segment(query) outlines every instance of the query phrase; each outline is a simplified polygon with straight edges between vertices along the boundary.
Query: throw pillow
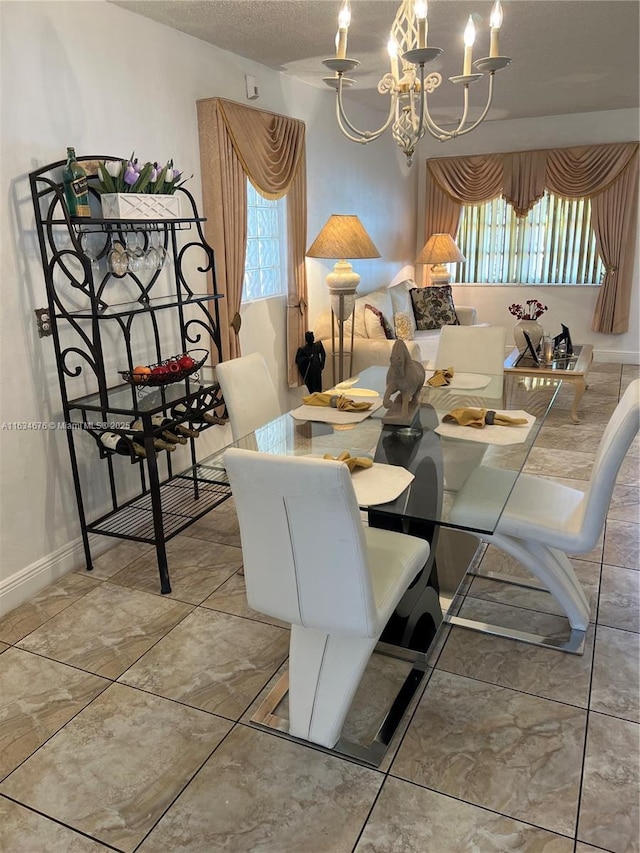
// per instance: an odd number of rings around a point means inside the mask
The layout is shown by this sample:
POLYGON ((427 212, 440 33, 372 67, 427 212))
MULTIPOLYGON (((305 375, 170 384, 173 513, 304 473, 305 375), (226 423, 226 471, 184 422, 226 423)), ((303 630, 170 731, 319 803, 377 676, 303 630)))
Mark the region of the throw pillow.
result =
POLYGON ((410 291, 417 286, 413 279, 408 279, 388 288, 389 293, 391 296, 393 311, 394 315, 400 312, 407 314, 413 331, 417 329, 413 309, 410 291))
POLYGON ((414 340, 414 326, 408 313, 406 312, 398 312, 394 314, 394 322, 396 337, 403 340, 414 340))
POLYGON ((394 339, 394 334, 382 312, 374 306, 367 303, 365 306, 365 323, 368 337, 372 339, 394 339))
POLYGON ((450 285, 413 288, 411 294, 416 322, 418 330, 436 330, 445 325, 460 325, 456 314, 450 285))

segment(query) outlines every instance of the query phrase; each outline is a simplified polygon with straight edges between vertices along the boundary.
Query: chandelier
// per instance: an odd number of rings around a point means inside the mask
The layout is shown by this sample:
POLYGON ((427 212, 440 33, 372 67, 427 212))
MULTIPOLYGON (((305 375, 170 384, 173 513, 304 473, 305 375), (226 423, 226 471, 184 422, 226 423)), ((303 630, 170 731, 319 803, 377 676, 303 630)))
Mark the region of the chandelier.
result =
POLYGON ((438 140, 445 141, 471 132, 484 120, 492 103, 494 78, 495 73, 510 64, 511 58, 499 55, 499 32, 503 17, 500 0, 496 0, 490 16, 490 56, 471 62, 475 31, 472 15, 468 20, 464 33, 464 54, 462 74, 448 78, 455 85, 462 86, 463 100, 462 116, 454 130, 445 130, 437 125, 429 112, 428 97, 443 81, 438 72, 426 72, 424 67, 444 52, 440 48, 427 46, 428 25, 426 0, 403 0, 397 11, 391 30, 388 48, 391 70, 384 74, 377 87, 379 94, 390 94, 390 110, 386 122, 376 131, 360 131, 346 116, 343 101, 343 90, 356 82, 343 75, 355 70, 360 63, 346 56, 348 30, 351 17, 350 0, 343 0, 338 19, 339 28, 336 37, 336 56, 322 62, 334 75, 322 79, 337 92, 337 118, 340 129, 348 139, 365 145, 378 138, 391 126, 393 137, 405 154, 410 167, 417 144, 427 131, 438 140), (486 106, 477 120, 468 124, 469 87, 485 75, 489 75, 486 106))

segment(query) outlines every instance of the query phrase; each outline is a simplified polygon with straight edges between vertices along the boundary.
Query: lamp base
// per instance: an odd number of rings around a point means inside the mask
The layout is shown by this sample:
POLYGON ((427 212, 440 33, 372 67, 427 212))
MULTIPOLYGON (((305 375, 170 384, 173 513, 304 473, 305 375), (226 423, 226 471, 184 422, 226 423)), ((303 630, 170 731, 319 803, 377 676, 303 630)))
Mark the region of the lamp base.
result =
POLYGON ((326 279, 330 294, 331 308, 338 321, 342 323, 350 317, 353 311, 355 302, 355 293, 361 277, 353 271, 352 266, 348 261, 340 260, 335 263, 333 272, 328 275, 326 279))
POLYGON ((430 276, 431 284, 440 286, 450 284, 450 274, 448 268, 443 264, 436 264, 431 266, 430 276))
POLYGON ((349 349, 345 351, 344 338, 344 323, 353 313, 355 302, 355 293, 361 277, 354 272, 350 263, 344 259, 335 263, 333 272, 328 275, 326 280, 330 295, 332 314, 332 376, 334 385, 345 378, 344 365, 346 355, 348 360, 347 376, 351 375, 354 327, 352 322, 349 349), (337 322, 338 349, 336 353, 336 337, 333 319, 337 322), (336 360, 338 369, 336 373, 336 360))

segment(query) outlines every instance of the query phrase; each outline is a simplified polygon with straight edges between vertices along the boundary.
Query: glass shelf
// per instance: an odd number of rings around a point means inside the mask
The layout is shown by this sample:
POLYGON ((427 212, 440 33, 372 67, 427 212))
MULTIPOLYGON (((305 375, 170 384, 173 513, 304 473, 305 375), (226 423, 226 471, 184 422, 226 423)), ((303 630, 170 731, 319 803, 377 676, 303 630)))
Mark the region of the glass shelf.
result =
POLYGON ((107 389, 105 406, 98 392, 69 401, 69 408, 95 412, 105 412, 124 415, 154 414, 162 412, 179 402, 193 398, 202 393, 217 390, 218 386, 214 367, 206 365, 199 369, 199 378, 189 377, 185 380, 160 386, 146 387, 133 385, 126 383, 107 389))
POLYGON ((159 309, 170 308, 220 299, 222 298, 222 294, 198 294, 186 295, 179 301, 175 294, 165 296, 152 298, 145 301, 138 300, 110 305, 99 308, 95 311, 90 307, 68 311, 63 314, 57 313, 55 317, 83 319, 87 319, 117 317, 146 312, 151 312, 159 309))

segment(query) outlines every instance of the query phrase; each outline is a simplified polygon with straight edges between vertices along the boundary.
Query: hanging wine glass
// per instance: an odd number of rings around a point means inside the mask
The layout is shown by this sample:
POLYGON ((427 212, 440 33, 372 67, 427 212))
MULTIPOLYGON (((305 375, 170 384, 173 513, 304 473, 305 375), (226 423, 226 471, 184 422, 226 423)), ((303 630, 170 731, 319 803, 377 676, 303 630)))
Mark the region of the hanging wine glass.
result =
POLYGON ((85 256, 90 259, 92 276, 95 281, 99 276, 99 259, 104 250, 106 238, 101 232, 93 231, 83 231, 80 235, 80 245, 85 256))
POLYGON ((124 276, 128 270, 128 258, 125 246, 121 243, 116 241, 113 244, 107 256, 107 267, 109 272, 117 276, 124 276))
POLYGON ((143 269, 144 255, 144 241, 141 233, 137 231, 127 232, 125 237, 126 245, 126 253, 128 261, 128 268, 131 273, 138 273, 143 269))
POLYGON ((151 231, 148 235, 147 240, 147 247, 144 254, 144 262, 143 264, 145 271, 154 272, 161 267, 160 257, 154 242, 154 236, 156 232, 151 231))
POLYGON ((167 256, 167 252, 163 244, 163 241, 160 232, 152 232, 151 237, 151 245, 156 252, 157 264, 157 270, 161 269, 165 263, 167 256))

